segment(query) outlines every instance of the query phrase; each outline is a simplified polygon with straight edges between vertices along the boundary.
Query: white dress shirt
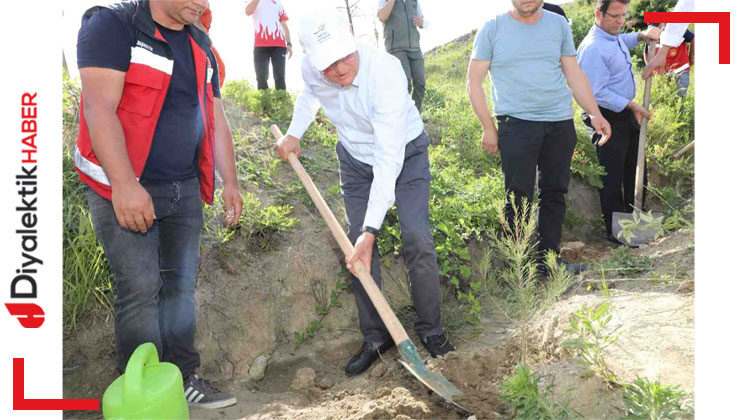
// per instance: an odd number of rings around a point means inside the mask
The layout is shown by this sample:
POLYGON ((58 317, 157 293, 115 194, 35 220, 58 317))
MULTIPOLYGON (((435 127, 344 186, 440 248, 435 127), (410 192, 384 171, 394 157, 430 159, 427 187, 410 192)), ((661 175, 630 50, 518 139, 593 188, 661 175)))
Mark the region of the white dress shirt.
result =
POLYGON ((338 131, 339 140, 352 157, 373 167, 373 175, 368 204, 363 226, 380 229, 386 213, 395 201, 395 182, 403 167, 406 144, 420 135, 423 130, 423 122, 407 90, 407 79, 398 58, 361 42, 358 46, 359 56, 359 69, 354 81, 349 85, 344 87, 331 82, 304 57, 302 64, 302 73, 305 85, 303 90, 297 97, 291 123, 286 133, 301 139, 320 107, 338 131))
MULTIPOLYGON (((660 40, 661 45, 676 47, 680 45, 684 40, 683 36, 689 25, 689 23, 668 23, 664 31, 661 33, 660 40)), ((694 12, 694 0, 678 0, 673 12, 694 12)))

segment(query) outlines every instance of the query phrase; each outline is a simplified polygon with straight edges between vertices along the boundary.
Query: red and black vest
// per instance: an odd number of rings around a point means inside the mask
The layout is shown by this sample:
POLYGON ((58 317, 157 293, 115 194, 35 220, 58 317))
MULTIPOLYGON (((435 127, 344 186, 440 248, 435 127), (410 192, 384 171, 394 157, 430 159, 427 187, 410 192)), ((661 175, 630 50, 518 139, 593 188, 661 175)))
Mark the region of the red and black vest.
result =
MULTIPOLYGON (((147 0, 138 0, 108 6, 117 13, 124 25, 132 29, 131 59, 122 94, 116 113, 123 128, 129 160, 138 179, 142 173, 148 157, 157 124, 168 90, 174 62, 170 48, 153 21, 147 0)), ((214 179, 214 98, 211 83, 211 77, 214 70, 210 38, 193 25, 188 25, 189 34, 195 66, 198 95, 204 129, 198 153, 199 176, 202 200, 209 204, 213 203, 214 179)), ((73 158, 80 179, 103 197, 111 199, 110 183, 92 148, 90 136, 83 109, 84 97, 81 98, 79 132, 73 158)), ((88 10, 84 16, 90 16, 102 7, 98 6, 88 10)))

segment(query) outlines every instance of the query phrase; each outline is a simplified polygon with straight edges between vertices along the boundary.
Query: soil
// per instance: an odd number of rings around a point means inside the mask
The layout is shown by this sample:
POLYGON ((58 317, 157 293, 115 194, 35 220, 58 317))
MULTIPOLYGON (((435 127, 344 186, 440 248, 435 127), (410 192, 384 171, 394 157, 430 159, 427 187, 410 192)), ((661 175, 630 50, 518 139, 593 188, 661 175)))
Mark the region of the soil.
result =
MULTIPOLYGON (((237 233, 233 239, 203 254, 196 298, 198 305, 198 330, 196 340, 202 362, 199 374, 239 399, 235 406, 217 410, 190 409, 191 419, 354 419, 467 418, 472 412, 476 419, 512 418, 513 413, 499 398, 499 386, 521 358, 521 340, 515 324, 503 314, 489 308, 478 325, 449 332, 458 350, 434 360, 412 336, 429 369, 443 374, 465 394, 456 401, 471 412, 458 412, 429 392, 400 366, 398 350, 390 349, 368 372, 349 379, 343 371, 346 362, 362 343, 352 291, 336 290, 336 281, 347 279, 341 270, 342 258, 324 224, 310 206, 297 203, 293 214, 301 223, 265 250, 237 233), (269 358, 263 379, 250 379, 249 367, 260 355, 269 358), (323 323, 314 336, 297 346, 294 332, 303 331, 312 320, 323 323), (317 315, 316 305, 327 302, 331 291, 338 291, 338 304, 323 315, 317 315), (305 385, 291 387, 299 369, 305 385)), ((596 267, 608 258, 614 245, 593 235, 586 237, 579 259, 590 261, 591 268, 565 297, 532 322, 528 336, 528 364, 552 386, 556 400, 568 403, 587 418, 616 418, 625 414, 620 391, 596 376, 586 377, 573 355, 561 347, 570 314, 582 306, 611 301, 615 321, 622 325, 624 331, 618 343, 607 350, 606 362, 623 382, 640 376, 676 386, 687 393, 686 408, 694 406, 693 231, 679 231, 635 253, 651 258, 652 268, 633 280, 607 279, 608 293, 598 288, 606 280, 596 267)), ((111 314, 101 309, 64 340, 64 398, 101 398, 106 387, 117 377, 111 314)), ((408 300, 407 279, 401 262, 393 261, 384 269, 385 289, 394 307, 408 300)), ((326 172, 315 180, 322 192, 337 182, 337 173, 326 172)), ((101 412, 65 412, 66 418, 100 418, 101 412)), ((342 214, 339 200, 329 201, 337 216, 342 214)), ((279 174, 286 181, 293 175, 288 167, 279 174)), ((274 198, 264 194, 259 198, 268 203, 274 198)))

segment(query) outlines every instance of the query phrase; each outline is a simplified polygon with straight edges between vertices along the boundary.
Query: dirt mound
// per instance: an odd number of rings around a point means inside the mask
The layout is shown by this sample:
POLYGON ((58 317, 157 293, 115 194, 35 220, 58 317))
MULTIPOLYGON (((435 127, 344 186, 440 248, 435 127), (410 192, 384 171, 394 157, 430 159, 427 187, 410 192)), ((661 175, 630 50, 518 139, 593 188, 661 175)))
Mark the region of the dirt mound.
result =
POLYGON ((267 405, 261 412, 247 418, 254 419, 392 419, 399 420, 423 418, 429 418, 436 410, 425 401, 413 395, 408 389, 401 387, 392 388, 382 388, 374 395, 344 391, 317 405, 298 409, 279 403, 267 405))

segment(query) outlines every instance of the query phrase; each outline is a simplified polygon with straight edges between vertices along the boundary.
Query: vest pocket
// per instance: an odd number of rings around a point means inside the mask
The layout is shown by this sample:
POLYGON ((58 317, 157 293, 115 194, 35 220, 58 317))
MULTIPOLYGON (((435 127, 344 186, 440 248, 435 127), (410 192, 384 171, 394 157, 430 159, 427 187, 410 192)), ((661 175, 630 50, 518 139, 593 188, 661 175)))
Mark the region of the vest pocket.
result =
POLYGON ((135 114, 148 117, 152 115, 153 111, 158 99, 162 92, 162 88, 164 84, 165 74, 157 70, 132 63, 126 75, 123 93, 119 104, 119 108, 135 114))

